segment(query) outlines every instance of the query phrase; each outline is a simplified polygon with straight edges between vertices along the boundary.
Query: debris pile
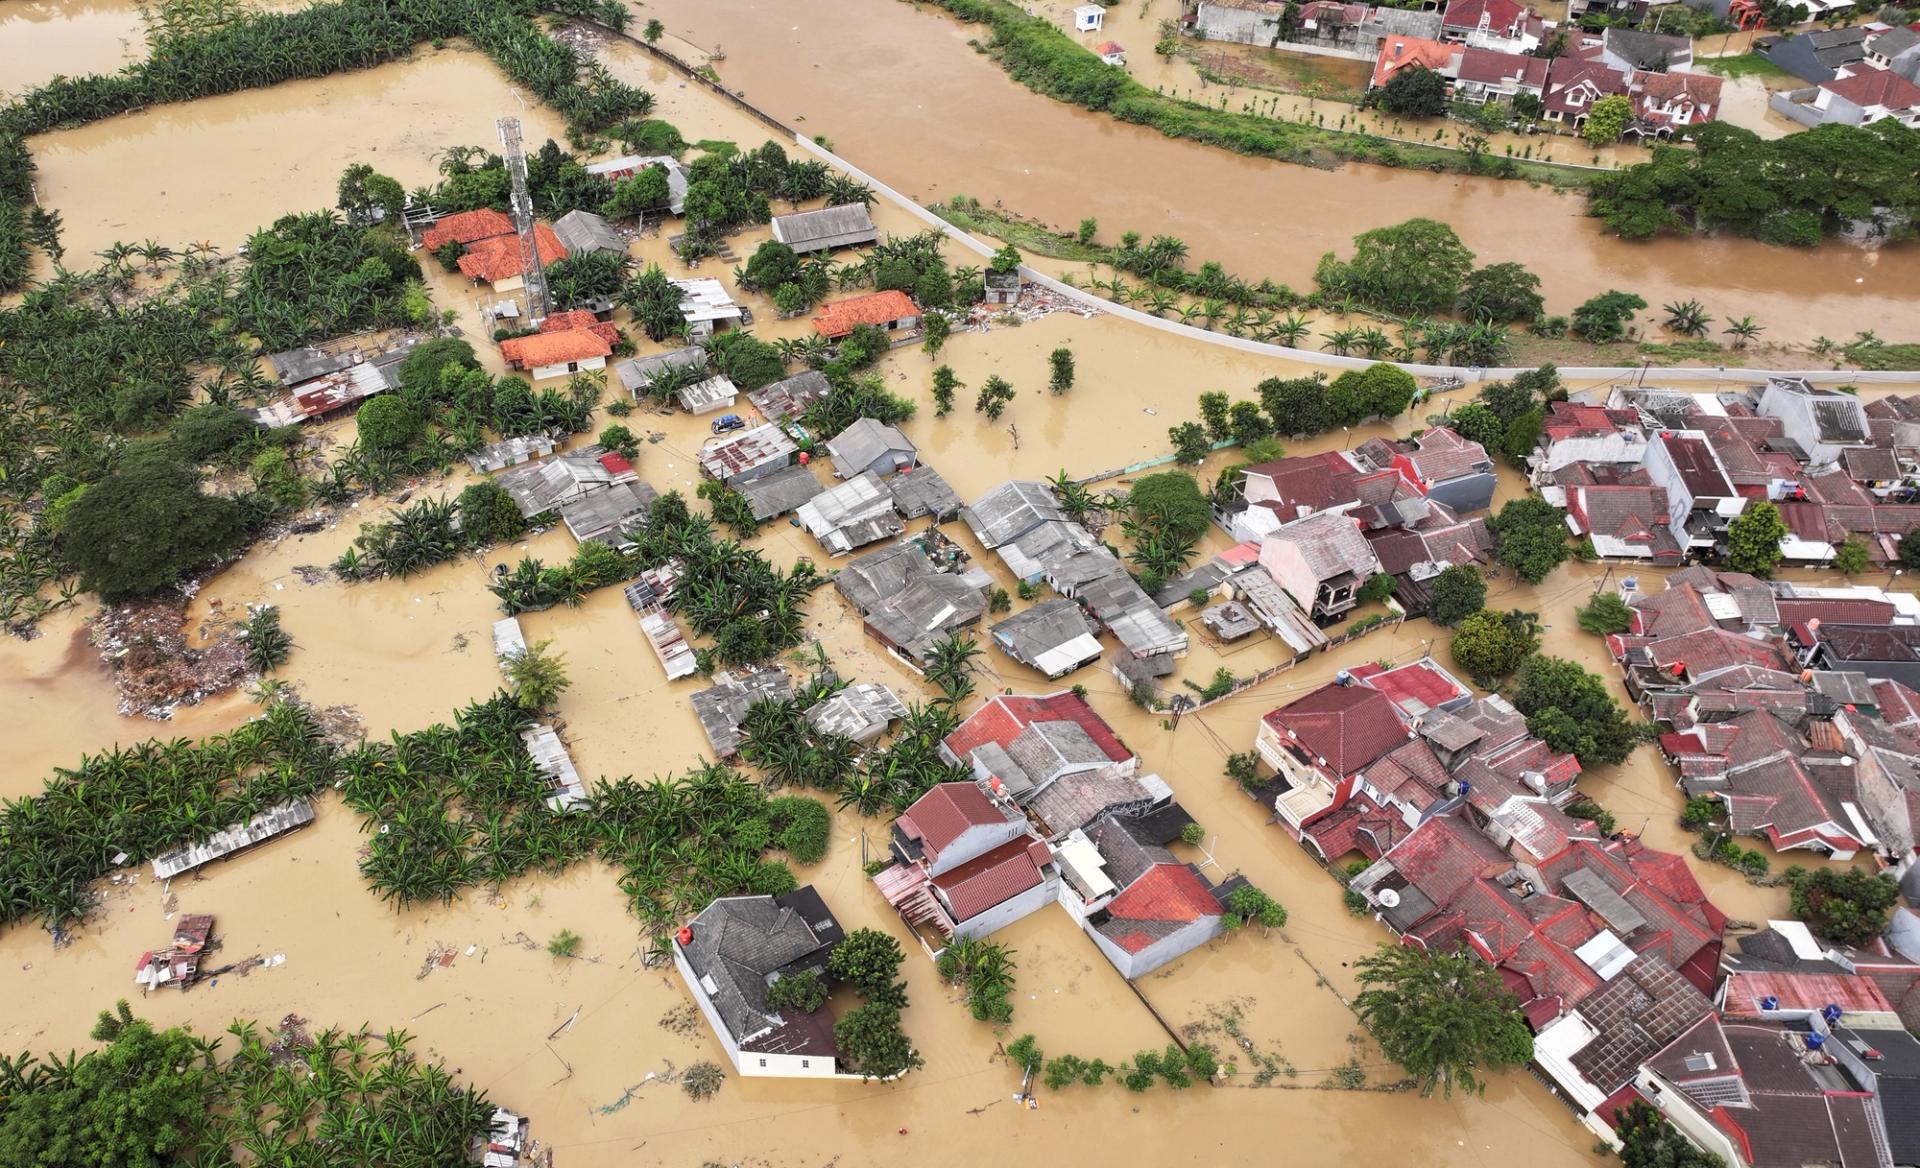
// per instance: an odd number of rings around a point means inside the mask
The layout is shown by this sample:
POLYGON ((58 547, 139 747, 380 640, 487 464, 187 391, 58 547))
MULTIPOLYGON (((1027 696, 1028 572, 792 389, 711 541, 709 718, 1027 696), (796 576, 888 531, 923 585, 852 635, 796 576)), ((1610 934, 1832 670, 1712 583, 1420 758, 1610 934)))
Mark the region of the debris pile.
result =
POLYGON ((184 630, 188 596, 171 592, 126 602, 103 610, 93 623, 89 639, 113 671, 122 714, 167 720, 178 705, 194 705, 207 697, 235 687, 250 674, 243 645, 227 631, 217 631, 205 648, 189 648, 184 630))

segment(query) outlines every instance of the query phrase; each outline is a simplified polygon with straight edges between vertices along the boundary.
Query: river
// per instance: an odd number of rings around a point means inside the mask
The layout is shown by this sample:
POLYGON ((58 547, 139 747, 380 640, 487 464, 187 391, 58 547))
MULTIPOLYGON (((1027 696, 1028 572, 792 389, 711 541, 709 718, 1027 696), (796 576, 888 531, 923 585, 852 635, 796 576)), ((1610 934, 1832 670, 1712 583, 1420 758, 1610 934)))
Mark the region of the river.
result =
MULTIPOLYGON (((1550 312, 1560 313, 1610 287, 1639 293, 1653 306, 1694 296, 1718 317, 1753 315, 1773 340, 1847 339, 1870 327, 1886 338, 1911 332, 1911 304, 1920 294, 1920 268, 1913 245, 1874 250, 1836 242, 1811 250, 1782 249, 1740 239, 1669 239, 1637 244, 1606 235, 1584 214, 1585 198, 1523 183, 1348 164, 1333 172, 1244 157, 1163 136, 1031 93, 966 43, 984 30, 897 0, 815 0, 803 12, 764 0, 652 0, 638 18, 660 17, 679 38, 726 53, 717 68, 724 83, 806 134, 824 134, 844 157, 926 203, 961 193, 1007 206, 1070 230, 1083 216, 1097 217, 1106 241, 1127 230, 1175 235, 1190 244, 1193 265, 1211 258, 1250 278, 1266 276, 1304 291, 1323 252, 1346 250, 1355 233, 1422 215, 1450 223, 1483 263, 1518 260, 1541 275, 1550 312)), ((1176 15, 1172 0, 1152 0, 1168 17, 1176 15)))

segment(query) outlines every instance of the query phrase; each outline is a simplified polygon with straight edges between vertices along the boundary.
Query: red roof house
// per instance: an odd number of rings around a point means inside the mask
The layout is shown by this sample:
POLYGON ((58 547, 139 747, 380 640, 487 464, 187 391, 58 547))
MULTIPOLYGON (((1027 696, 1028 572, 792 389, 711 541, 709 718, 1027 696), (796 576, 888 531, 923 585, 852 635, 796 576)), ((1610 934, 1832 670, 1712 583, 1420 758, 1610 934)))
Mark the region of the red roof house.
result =
POLYGON ((1154 864, 1086 923, 1099 948, 1129 980, 1143 976, 1223 932, 1223 911, 1212 890, 1189 868, 1173 861, 1154 864))
POLYGON ((1397 73, 1410 68, 1423 68, 1448 77, 1452 76, 1460 54, 1458 46, 1414 36, 1394 35, 1381 40, 1370 85, 1375 88, 1385 85, 1397 73))
POLYGON ((505 214, 491 208, 482 208, 445 216, 422 233, 422 245, 429 250, 436 250, 450 241, 468 245, 480 240, 515 233, 515 225, 505 214))
MULTIPOLYGON (((524 252, 517 233, 478 240, 458 261, 459 269, 471 279, 487 283, 498 283, 520 276, 524 270, 524 252)), ((534 230, 536 247, 543 267, 567 257, 568 251, 546 223, 535 223, 534 230)))
POLYGON ((602 361, 612 353, 612 347, 608 340, 596 329, 567 329, 560 331, 543 331, 532 335, 504 340, 499 344, 502 354, 509 368, 519 370, 551 369, 555 367, 575 367, 598 358, 602 361))
POLYGON ((1046 844, 1037 838, 1023 835, 984 853, 932 879, 957 926, 957 933, 969 934, 968 923, 1017 896, 1041 886, 1046 880, 1042 870, 1051 860, 1046 844))
POLYGON ((935 877, 1026 833, 1026 822, 1016 811, 988 797, 978 784, 969 781, 942 783, 932 787, 895 820, 893 831, 895 851, 904 859, 924 867, 935 877))
POLYGON ((830 339, 838 339, 849 335, 857 325, 870 324, 890 331, 900 328, 917 326, 921 311, 904 292, 888 290, 825 305, 814 319, 814 326, 821 335, 830 339))
POLYGON ((992 698, 943 740, 941 754, 956 765, 966 765, 978 749, 991 744, 1007 751, 1025 731, 1037 724, 1062 721, 1076 724, 1111 763, 1129 763, 1136 758, 1099 714, 1082 698, 1067 689, 1045 696, 999 695, 992 698))

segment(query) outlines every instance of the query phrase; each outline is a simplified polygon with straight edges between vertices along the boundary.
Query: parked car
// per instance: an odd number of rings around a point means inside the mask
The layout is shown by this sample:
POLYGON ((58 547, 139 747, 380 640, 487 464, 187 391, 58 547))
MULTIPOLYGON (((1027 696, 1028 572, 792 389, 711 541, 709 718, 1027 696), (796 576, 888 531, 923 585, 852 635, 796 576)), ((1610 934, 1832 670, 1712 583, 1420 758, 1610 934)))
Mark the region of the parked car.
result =
POLYGON ((729 414, 723 415, 711 423, 711 433, 720 434, 740 430, 746 428, 746 422, 739 414, 729 414))

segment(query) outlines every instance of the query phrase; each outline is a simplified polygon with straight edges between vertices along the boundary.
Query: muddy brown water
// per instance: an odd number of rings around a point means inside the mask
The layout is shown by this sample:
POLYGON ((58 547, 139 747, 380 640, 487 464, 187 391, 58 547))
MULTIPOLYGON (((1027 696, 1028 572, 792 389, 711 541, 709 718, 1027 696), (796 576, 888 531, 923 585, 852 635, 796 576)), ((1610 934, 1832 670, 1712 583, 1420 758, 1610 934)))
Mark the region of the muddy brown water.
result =
POLYGON ((901 191, 927 202, 965 193, 1070 228, 1084 216, 1098 217, 1106 240, 1126 230, 1173 234, 1190 244, 1193 262, 1217 258, 1233 271, 1311 290, 1313 268, 1324 251, 1345 251, 1357 232, 1423 215, 1450 223, 1483 262, 1522 261, 1540 274, 1550 310, 1563 313, 1609 286, 1639 293, 1652 305, 1695 296, 1718 316, 1752 314, 1777 339, 1848 338, 1862 328, 1911 332, 1911 302, 1920 292, 1920 271, 1912 244, 1875 250, 1835 243, 1812 250, 1779 249, 1739 239, 1693 239, 1632 243, 1605 235, 1584 213, 1585 198, 1516 183, 1348 164, 1333 172, 1231 155, 1053 101, 1021 87, 966 43, 984 30, 896 0, 821 0, 801 15, 763 0, 655 0, 643 11, 700 45, 721 42, 727 58, 716 66, 724 83, 806 134, 825 134, 841 154, 901 191))
MULTIPOLYGON (((731 1080, 714 1101, 695 1105, 661 1075, 722 1053, 702 1027, 681 1035, 659 1024, 688 998, 672 972, 645 968, 612 872, 594 863, 439 907, 397 912, 370 896, 356 873, 359 823, 331 798, 311 829, 174 885, 179 911, 216 913, 228 960, 285 954, 286 962, 138 1003, 147 1016, 217 1034, 236 1015, 272 1022, 292 1011, 320 1025, 402 1026, 499 1101, 527 1112, 564 1165, 732 1163, 973 1164, 985 1153, 1024 1160, 1210 1163, 1259 1157, 1284 1132, 1305 1164, 1351 1163, 1363 1156, 1442 1165, 1591 1163, 1591 1138, 1527 1075, 1500 1076, 1482 1100, 1323 1090, 1333 1069, 1357 1061, 1372 1085, 1396 1078, 1341 1002, 1354 988, 1348 966, 1386 936, 1380 925, 1348 915, 1334 883, 1220 775, 1225 754, 1248 747, 1260 715, 1363 659, 1414 660, 1442 633, 1412 621, 1328 654, 1171 727, 1131 706, 1112 677, 1091 669, 1072 677, 1208 830, 1205 848, 1184 857, 1247 876, 1290 907, 1286 929, 1223 938, 1128 988, 1063 914, 1048 908, 1003 933, 1019 964, 1015 1025, 1001 1035, 970 1020, 860 872, 885 837, 885 822, 838 815, 829 856, 797 875, 816 884, 847 925, 886 928, 910 949, 908 1028, 928 1065, 892 1085, 731 1080), (1252 1068, 1256 1056, 1278 1069, 1271 1084, 1130 1095, 1115 1087, 1043 1093, 1038 1112, 1014 1108, 1019 1075, 996 1051, 1007 1038, 1031 1030, 1047 1051, 1116 1060, 1168 1041, 1162 1021, 1252 1068), (540 946, 562 927, 584 935, 583 960, 556 963, 540 946), (435 948, 453 949, 453 963, 418 976, 435 948), (578 1009, 573 1029, 546 1039, 578 1009)), ((447 53, 351 77, 220 99, 96 126, 98 142, 58 135, 47 165, 70 222, 125 216, 98 234, 179 239, 329 202, 339 168, 378 144, 382 169, 423 182, 438 143, 487 140, 505 85, 477 55, 447 53), (79 177, 116 173, 115 159, 164 157, 149 136, 200 151, 249 126, 254 107, 298 117, 315 160, 297 169, 219 172, 245 193, 217 217, 184 196, 163 200, 79 177), (413 130, 371 114, 408 92, 413 130)), ((1256 380, 1296 368, 1102 318, 1058 313, 1030 324, 955 334, 942 357, 968 385, 952 417, 931 417, 928 355, 905 348, 878 371, 922 409, 906 430, 965 498, 1005 478, 1117 468, 1165 452, 1167 427, 1192 416, 1195 393, 1219 387, 1245 397, 1256 380), (971 412, 971 390, 996 371, 1021 392, 997 426, 971 412), (1046 352, 1064 343, 1078 354, 1078 385, 1066 396, 1045 394, 1046 352)), ((552 531, 400 581, 305 584, 296 568, 329 563, 389 499, 349 508, 332 528, 263 545, 206 582, 187 615, 193 635, 249 602, 275 602, 297 647, 282 676, 313 702, 354 706, 374 736, 439 720, 499 684, 487 630, 498 610, 484 587, 491 566, 529 552, 554 562, 572 551, 569 537, 552 531)), ((652 775, 683 769, 708 748, 684 700, 696 682, 667 683, 617 590, 602 590, 581 607, 528 615, 525 631, 566 654, 574 681, 559 710, 582 773, 652 775)), ((221 695, 159 724, 117 715, 109 675, 84 643, 83 611, 57 615, 37 641, 0 641, 0 707, 18 713, 0 798, 34 792, 54 768, 118 741, 220 732, 252 713, 244 695, 221 695)), ((131 962, 168 930, 161 889, 143 877, 115 887, 72 946, 57 951, 31 926, 0 933, 0 1043, 13 1049, 78 1045, 94 1012, 129 992, 131 962)), ((1662 846, 1683 846, 1671 774, 1645 749, 1623 766, 1589 774, 1582 787, 1662 846)), ((1539 589, 1500 584, 1493 602, 1542 611, 1550 651, 1605 667, 1598 640, 1578 633, 1571 614, 1603 569, 1571 564, 1539 589)), ((807 623, 840 670, 925 701, 927 687, 867 641, 834 592, 819 592, 807 623)), ((655 85, 665 112, 693 135, 759 139, 746 120, 632 52, 614 51, 615 72, 655 85)), ((626 423, 662 438, 641 448, 641 475, 661 489, 690 485, 706 419, 638 412, 626 423)), ((1202 683, 1220 666, 1245 676, 1281 659, 1271 639, 1218 649, 1198 640, 1181 673, 1202 683)), ((1721 869, 1695 866, 1719 904, 1737 918, 1777 916, 1784 900, 1721 869)), ((777 522, 754 541, 776 562, 825 558, 804 532, 777 522)), ((981 690, 1046 691, 1047 681, 989 650, 981 690)), ((454 277, 432 276, 431 288, 471 332, 473 292, 454 277)), ((1422 424, 1414 417, 1296 445, 1297 452, 1332 448, 1422 424)), ((754 303, 771 336, 804 330, 754 303)), ((883 206, 875 213, 888 231, 912 230, 907 216, 883 206)), ((654 237, 633 250, 683 272, 654 237)), ((351 440, 350 420, 318 432, 331 445, 351 440)), ((465 471, 415 491, 457 491, 465 471)), ((765 229, 735 241, 745 256, 765 229)), ((960 523, 947 530, 978 553, 960 523)))
POLYGON ((9 0, 0 6, 0 94, 16 94, 60 75, 79 76, 91 73, 109 73, 146 54, 143 23, 136 0, 9 0))

